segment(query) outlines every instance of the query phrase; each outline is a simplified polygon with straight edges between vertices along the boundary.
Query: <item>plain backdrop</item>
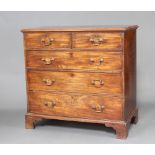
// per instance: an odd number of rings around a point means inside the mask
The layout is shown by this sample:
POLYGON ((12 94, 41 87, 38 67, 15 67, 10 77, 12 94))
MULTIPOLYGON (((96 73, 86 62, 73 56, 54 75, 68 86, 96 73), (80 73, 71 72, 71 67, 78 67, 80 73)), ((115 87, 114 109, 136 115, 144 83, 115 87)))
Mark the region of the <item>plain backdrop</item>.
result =
POLYGON ((155 61, 155 12, 22 12, 0 12, 0 89, 0 143, 155 143, 155 123, 154 119, 155 115, 155 61), (137 101, 139 108, 139 121, 137 125, 133 125, 129 131, 129 136, 127 140, 123 141, 115 139, 115 135, 113 130, 100 125, 96 126, 92 124, 75 123, 71 122, 55 121, 49 121, 45 123, 48 125, 40 125, 34 130, 28 130, 24 129, 24 115, 26 111, 26 99, 24 70, 23 37, 20 31, 23 28, 46 26, 61 26, 96 25, 111 25, 139 25, 137 32, 137 101))

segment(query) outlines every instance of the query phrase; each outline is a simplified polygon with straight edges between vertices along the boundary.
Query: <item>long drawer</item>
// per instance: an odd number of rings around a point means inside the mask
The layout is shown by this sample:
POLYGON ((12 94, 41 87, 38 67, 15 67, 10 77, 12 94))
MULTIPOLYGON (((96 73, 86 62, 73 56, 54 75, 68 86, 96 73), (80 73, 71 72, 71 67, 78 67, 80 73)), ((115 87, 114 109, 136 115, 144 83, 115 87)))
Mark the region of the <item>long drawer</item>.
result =
POLYGON ((97 95, 84 95, 72 94, 54 93, 36 92, 38 93, 33 92, 29 92, 29 108, 30 112, 40 114, 49 115, 62 116, 80 118, 89 118, 104 119, 121 120, 122 118, 122 107, 123 99, 124 98, 120 97, 97 95))
POLYGON ((77 92, 86 93, 122 93, 122 75, 119 73, 116 74, 112 73, 108 74, 104 73, 91 73, 83 72, 85 73, 77 72, 60 72, 40 71, 35 71, 29 70, 27 75, 28 83, 28 89, 31 90, 44 90, 49 91, 53 90, 58 91, 77 92))
POLYGON ((66 51, 62 52, 52 51, 28 51, 27 54, 27 67, 37 68, 54 69, 71 69, 76 70, 80 69, 91 70, 110 71, 115 70, 121 70, 122 68, 122 55, 114 52, 103 52, 91 51, 93 52, 85 51, 80 52, 74 51, 75 52, 66 51))

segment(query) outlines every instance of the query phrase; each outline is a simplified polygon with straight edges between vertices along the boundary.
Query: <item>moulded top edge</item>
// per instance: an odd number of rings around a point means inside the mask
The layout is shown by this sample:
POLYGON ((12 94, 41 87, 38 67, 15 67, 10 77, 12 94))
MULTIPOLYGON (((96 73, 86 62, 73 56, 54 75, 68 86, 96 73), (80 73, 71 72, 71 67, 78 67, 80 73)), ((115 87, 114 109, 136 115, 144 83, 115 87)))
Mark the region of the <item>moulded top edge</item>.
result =
POLYGON ((47 31, 126 31, 132 29, 136 29, 139 27, 136 25, 105 25, 103 26, 60 26, 46 27, 30 28, 22 29, 21 32, 40 32, 44 31, 42 32, 47 31))

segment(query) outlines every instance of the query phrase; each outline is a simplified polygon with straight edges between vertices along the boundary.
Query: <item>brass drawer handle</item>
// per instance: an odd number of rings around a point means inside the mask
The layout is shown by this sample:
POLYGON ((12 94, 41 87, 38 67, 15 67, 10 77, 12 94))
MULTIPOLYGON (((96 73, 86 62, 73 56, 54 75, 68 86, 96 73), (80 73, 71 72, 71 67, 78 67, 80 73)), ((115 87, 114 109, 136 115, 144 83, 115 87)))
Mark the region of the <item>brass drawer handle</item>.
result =
POLYGON ((102 58, 99 59, 99 64, 102 64, 104 61, 104 59, 102 58))
POLYGON ((94 58, 90 58, 89 61, 91 64, 95 63, 95 59, 94 58))
POLYGON ((42 38, 41 41, 44 46, 48 46, 51 45, 54 40, 54 39, 47 36, 46 36, 42 38))
POLYGON ((54 84, 55 80, 45 79, 41 80, 48 86, 52 86, 50 85, 54 84))
POLYGON ((48 101, 43 103, 44 105, 44 106, 48 107, 53 108, 56 106, 56 103, 52 101, 48 101))
POLYGON ((106 107, 102 105, 93 105, 92 108, 96 113, 100 113, 104 111, 102 110, 106 107))
POLYGON ((54 58, 42 58, 41 60, 43 61, 45 65, 49 65, 56 59, 54 58))
POLYGON ((93 80, 92 82, 92 86, 93 84, 94 86, 99 88, 100 87, 104 85, 104 81, 102 80, 93 80))
POLYGON ((104 39, 97 35, 93 35, 95 36, 90 37, 89 41, 95 46, 99 46, 102 42, 103 44, 104 39))
POLYGON ((97 62, 97 65, 101 65, 104 61, 103 57, 102 59, 101 57, 98 61, 93 58, 90 58, 89 60, 90 64, 95 64, 93 63, 97 62))

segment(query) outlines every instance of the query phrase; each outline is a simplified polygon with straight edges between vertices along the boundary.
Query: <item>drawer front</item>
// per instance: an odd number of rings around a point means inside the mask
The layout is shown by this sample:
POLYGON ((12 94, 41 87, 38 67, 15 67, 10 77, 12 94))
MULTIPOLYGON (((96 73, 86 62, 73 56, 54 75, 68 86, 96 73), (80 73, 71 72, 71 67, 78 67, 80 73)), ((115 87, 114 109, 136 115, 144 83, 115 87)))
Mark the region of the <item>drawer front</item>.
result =
POLYGON ((79 69, 98 70, 106 70, 104 71, 111 70, 120 70, 122 67, 122 57, 120 54, 116 54, 107 52, 66 52, 46 51, 28 51, 27 54, 27 67, 41 68, 54 69, 72 69, 74 70, 79 69))
POLYGON ((114 33, 102 32, 98 33, 94 32, 86 33, 87 32, 82 32, 80 33, 74 33, 73 36, 73 48, 78 48, 95 49, 104 49, 117 50, 121 50, 122 48, 122 33, 118 33, 112 32, 114 33))
POLYGON ((44 90, 51 91, 49 90, 62 91, 72 92, 91 93, 122 93, 122 78, 121 74, 115 73, 110 74, 100 73, 89 73, 61 72, 38 71, 37 71, 28 71, 28 78, 29 86, 29 90, 44 90))
POLYGON ((62 33, 55 32, 43 33, 45 32, 39 33, 40 32, 36 33, 25 33, 24 37, 25 39, 25 47, 29 49, 45 49, 62 48, 69 48, 71 47, 70 34, 66 32, 60 32, 62 33))
POLYGON ((59 94, 40 92, 35 93, 33 92, 29 92, 29 104, 30 112, 35 113, 47 115, 64 116, 68 117, 83 118, 87 118, 106 119, 121 120, 122 118, 122 111, 123 99, 120 97, 114 97, 94 95, 87 95, 67 94, 59 94))

